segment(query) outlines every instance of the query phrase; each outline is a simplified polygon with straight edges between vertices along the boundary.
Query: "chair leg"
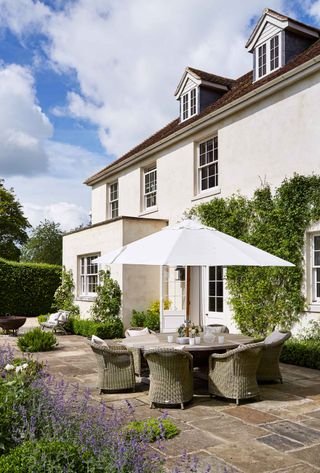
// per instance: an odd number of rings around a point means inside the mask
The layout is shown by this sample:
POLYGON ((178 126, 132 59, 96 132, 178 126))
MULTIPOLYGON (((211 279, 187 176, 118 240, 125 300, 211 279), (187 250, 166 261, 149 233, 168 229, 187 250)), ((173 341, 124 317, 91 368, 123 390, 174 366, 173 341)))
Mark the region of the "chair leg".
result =
POLYGON ((280 383, 283 384, 283 379, 281 375, 280 379, 280 383))
POLYGON ((238 399, 236 399, 236 405, 239 406, 240 404, 240 400, 238 399))
POLYGON ((150 409, 153 409, 154 407, 154 403, 152 402, 150 402, 150 409))
POLYGON ((184 410, 184 405, 185 404, 181 403, 181 410, 184 410))

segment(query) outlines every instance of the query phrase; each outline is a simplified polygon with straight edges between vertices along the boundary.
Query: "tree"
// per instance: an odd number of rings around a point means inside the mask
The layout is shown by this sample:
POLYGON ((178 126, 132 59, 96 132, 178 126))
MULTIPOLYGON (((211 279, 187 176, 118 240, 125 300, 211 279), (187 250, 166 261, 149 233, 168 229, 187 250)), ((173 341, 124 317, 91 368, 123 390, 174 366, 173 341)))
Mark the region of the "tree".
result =
POLYGON ((46 220, 40 223, 37 227, 33 229, 29 239, 22 248, 21 253, 21 260, 24 261, 38 263, 44 263, 60 265, 62 264, 62 231, 60 228, 60 224, 46 220))
POLYGON ((107 320, 111 317, 117 317, 119 314, 121 306, 121 291, 118 282, 110 277, 110 271, 105 271, 101 270, 99 273, 100 279, 100 283, 96 289, 97 295, 95 300, 91 308, 91 313, 94 320, 98 322, 103 322, 107 320))
POLYGON ((17 201, 12 188, 8 190, 4 186, 4 181, 0 178, 0 257, 10 260, 18 261, 20 256, 20 245, 24 244, 27 241, 28 237, 26 230, 30 227, 30 225, 26 217, 24 216, 21 204, 17 201))
POLYGON ((74 304, 74 298, 75 286, 74 284, 72 270, 67 270, 63 266, 62 273, 61 282, 60 286, 56 290, 54 296, 54 301, 53 308, 60 310, 60 309, 68 311, 74 316, 79 315, 79 307, 74 304))

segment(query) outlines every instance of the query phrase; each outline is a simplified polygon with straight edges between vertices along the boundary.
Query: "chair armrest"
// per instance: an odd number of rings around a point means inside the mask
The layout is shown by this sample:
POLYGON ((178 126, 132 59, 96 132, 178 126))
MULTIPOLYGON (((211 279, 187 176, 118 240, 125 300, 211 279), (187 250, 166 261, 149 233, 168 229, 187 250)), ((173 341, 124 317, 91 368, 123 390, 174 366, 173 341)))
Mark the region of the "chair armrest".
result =
POLYGON ((118 344, 109 344, 108 347, 110 350, 117 351, 125 351, 127 352, 128 350, 126 346, 118 344))

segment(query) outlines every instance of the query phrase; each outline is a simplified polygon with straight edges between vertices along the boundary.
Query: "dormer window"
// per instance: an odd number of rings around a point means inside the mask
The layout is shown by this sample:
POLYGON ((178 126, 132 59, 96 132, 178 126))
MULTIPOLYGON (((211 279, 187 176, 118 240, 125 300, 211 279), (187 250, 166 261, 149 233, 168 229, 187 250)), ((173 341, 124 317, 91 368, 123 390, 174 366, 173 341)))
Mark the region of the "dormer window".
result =
POLYGON ((182 100, 181 121, 186 120, 197 114, 197 90, 198 89, 194 88, 188 92, 183 95, 182 94, 181 100, 182 100))
POLYGON ((256 48, 256 80, 261 78, 279 68, 281 64, 280 63, 280 33, 256 48))
POLYGON ((284 66, 292 59, 306 49, 312 44, 319 39, 320 33, 319 29, 302 23, 279 13, 269 9, 265 9, 248 40, 246 46, 249 52, 254 55, 253 82, 262 78, 284 66))

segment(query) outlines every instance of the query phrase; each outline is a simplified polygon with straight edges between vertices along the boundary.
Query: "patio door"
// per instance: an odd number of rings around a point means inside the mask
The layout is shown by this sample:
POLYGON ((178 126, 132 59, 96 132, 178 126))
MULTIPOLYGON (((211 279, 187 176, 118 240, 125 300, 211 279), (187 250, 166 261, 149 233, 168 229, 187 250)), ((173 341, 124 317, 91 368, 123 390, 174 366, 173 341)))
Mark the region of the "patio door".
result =
POLYGON ((225 269, 221 266, 212 266, 210 267, 204 268, 203 281, 205 304, 205 308, 204 325, 215 324, 213 323, 221 324, 225 324, 225 316, 224 312, 225 306, 225 269))
POLYGON ((187 278, 187 269, 183 266, 172 267, 166 266, 161 267, 161 296, 163 303, 163 310, 161 316, 161 332, 175 332, 178 326, 182 324, 186 317, 186 300, 187 278))

